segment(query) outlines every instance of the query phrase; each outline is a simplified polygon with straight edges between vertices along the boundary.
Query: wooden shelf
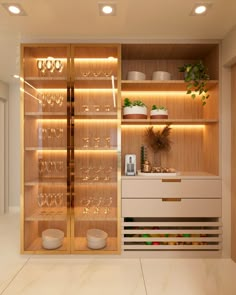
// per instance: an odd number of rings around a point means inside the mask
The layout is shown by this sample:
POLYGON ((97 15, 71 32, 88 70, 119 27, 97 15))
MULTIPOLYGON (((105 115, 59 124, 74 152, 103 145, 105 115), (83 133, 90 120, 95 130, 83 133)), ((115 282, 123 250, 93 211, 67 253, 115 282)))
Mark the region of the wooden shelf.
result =
MULTIPOLYGON (((145 80, 139 81, 127 80, 123 80, 122 79, 121 84, 122 91, 185 91, 186 93, 186 83, 182 80, 175 80, 161 81, 145 80)), ((214 87, 218 84, 218 80, 209 80, 207 84, 208 89, 210 89, 214 87)))
POLYGON ((205 119, 122 119, 121 121, 122 125, 160 125, 158 124, 164 125, 168 124, 185 125, 196 125, 217 124, 218 122, 218 120, 205 119))

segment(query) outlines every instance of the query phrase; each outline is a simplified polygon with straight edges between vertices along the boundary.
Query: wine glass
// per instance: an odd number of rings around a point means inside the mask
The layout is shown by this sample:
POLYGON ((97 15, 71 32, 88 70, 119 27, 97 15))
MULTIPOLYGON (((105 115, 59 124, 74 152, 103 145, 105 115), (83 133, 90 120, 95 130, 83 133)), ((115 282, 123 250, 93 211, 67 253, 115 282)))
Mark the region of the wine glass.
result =
POLYGON ((55 69, 59 72, 62 72, 63 68, 63 64, 61 60, 59 59, 55 59, 54 64, 55 69))
POLYGON ((88 148, 89 146, 89 137, 84 137, 82 138, 84 143, 83 146, 84 148, 88 148))
POLYGON ((81 207, 83 208, 82 213, 86 215, 89 213, 90 208, 91 200, 86 197, 85 197, 81 199, 80 202, 81 207))
POLYGON ((43 59, 38 59, 37 62, 37 68, 39 72, 39 77, 42 73, 43 75, 45 71, 45 64, 43 59))
POLYGON ((42 176, 46 169, 46 162, 44 160, 40 159, 39 160, 38 164, 39 172, 40 176, 42 176))
POLYGON ((99 112, 100 110, 100 105, 94 105, 94 108, 95 112, 99 112))
POLYGON ((45 210, 41 210, 45 205, 46 204, 45 199, 45 194, 43 193, 39 193, 37 197, 37 202, 38 206, 40 209, 40 214, 45 214, 46 212, 45 210))
POLYGON ((111 138, 108 136, 109 137, 105 137, 105 148, 110 148, 110 142, 111 138))
POLYGON ((95 143, 94 146, 94 148, 99 148, 100 138, 101 137, 94 137, 93 139, 95 143))
POLYGON ((88 105, 82 105, 83 112, 88 112, 89 110, 89 109, 88 105))
POLYGON ((104 213, 105 215, 109 214, 112 203, 112 197, 110 196, 111 197, 106 197, 103 199, 104 213))
POLYGON ((97 214, 95 215, 99 214, 100 210, 100 206, 102 202, 102 199, 103 198, 94 196, 92 202, 92 203, 94 207, 93 214, 97 214))
POLYGON ((55 137, 58 139, 63 137, 63 128, 56 128, 55 131, 55 137))

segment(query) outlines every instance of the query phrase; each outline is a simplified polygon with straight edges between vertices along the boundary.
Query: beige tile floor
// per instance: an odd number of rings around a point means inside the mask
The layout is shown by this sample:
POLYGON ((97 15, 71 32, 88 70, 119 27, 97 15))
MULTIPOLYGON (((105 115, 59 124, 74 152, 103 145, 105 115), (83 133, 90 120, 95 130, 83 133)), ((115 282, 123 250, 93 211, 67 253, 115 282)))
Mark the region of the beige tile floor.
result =
POLYGON ((65 295, 77 294, 84 295, 96 294, 101 295, 194 295, 236 295, 236 263, 229 259, 155 259, 123 258, 75 256, 28 256, 19 254, 19 213, 14 213, 0 216, 0 294, 9 295, 65 295))

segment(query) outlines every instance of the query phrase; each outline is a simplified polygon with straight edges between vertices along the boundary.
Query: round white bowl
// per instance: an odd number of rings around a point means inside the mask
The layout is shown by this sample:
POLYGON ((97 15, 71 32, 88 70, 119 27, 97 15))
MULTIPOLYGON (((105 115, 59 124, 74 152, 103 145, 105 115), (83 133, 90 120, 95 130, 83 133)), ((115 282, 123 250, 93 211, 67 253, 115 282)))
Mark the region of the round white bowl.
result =
POLYGON ((106 245, 108 235, 105 231, 98 229, 89 229, 87 232, 87 244, 89 248, 94 249, 100 249, 105 247, 106 245))
POLYGON ((64 237, 64 232, 60 230, 56 229, 48 229, 42 232, 42 244, 43 248, 48 249, 56 249, 62 246, 64 237))
POLYGON ((154 72, 153 72, 152 76, 152 80, 170 80, 171 78, 171 74, 169 72, 161 71, 156 71, 154 72))
POLYGON ((146 79, 146 75, 144 73, 136 71, 129 71, 127 76, 127 80, 144 80, 146 79))

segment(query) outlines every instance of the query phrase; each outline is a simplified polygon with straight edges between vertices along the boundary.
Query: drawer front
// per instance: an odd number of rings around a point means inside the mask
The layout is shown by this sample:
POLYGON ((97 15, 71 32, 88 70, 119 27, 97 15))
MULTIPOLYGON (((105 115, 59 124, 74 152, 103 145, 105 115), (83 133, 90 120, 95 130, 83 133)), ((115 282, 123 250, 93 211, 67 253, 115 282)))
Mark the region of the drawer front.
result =
POLYGON ((221 217, 221 199, 176 199, 164 198, 162 199, 122 199, 122 217, 221 217))
POLYGON ((122 180, 122 198, 164 198, 168 197, 173 198, 221 198, 221 180, 215 179, 205 180, 199 179, 201 180, 177 179, 149 179, 148 180, 138 179, 122 180))

